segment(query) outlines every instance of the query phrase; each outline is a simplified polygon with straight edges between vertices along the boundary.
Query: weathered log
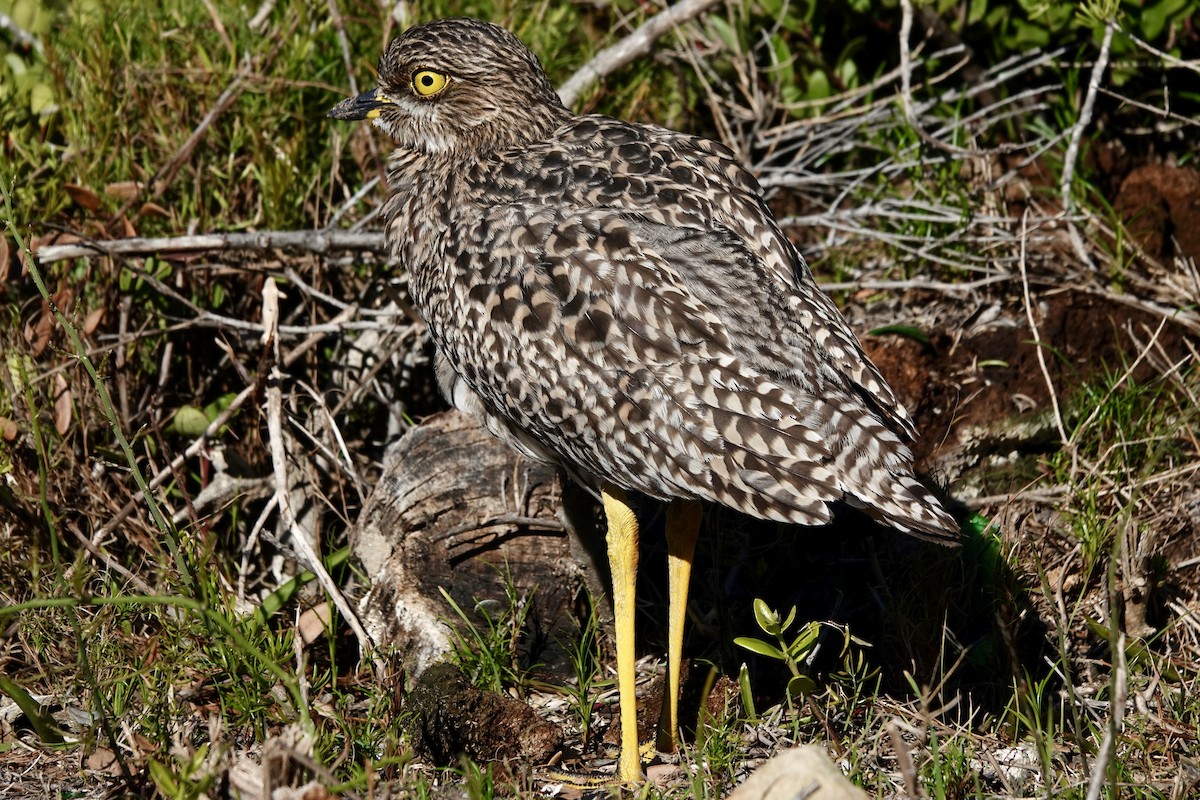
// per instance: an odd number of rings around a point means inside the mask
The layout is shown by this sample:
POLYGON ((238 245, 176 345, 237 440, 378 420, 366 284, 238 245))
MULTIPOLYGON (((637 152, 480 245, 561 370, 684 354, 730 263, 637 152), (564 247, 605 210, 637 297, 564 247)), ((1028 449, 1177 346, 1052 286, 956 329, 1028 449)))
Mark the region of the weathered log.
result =
POLYGON ((448 412, 432 416, 393 444, 385 456, 384 471, 351 536, 355 552, 373 586, 359 605, 363 622, 375 644, 395 648, 411 680, 452 650, 448 621, 460 622, 438 590, 442 587, 470 615, 478 603, 507 604, 505 585, 509 579, 523 595, 531 593, 531 617, 543 631, 575 630, 571 615, 586 567, 562 517, 562 491, 556 468, 524 459, 460 413, 448 412))

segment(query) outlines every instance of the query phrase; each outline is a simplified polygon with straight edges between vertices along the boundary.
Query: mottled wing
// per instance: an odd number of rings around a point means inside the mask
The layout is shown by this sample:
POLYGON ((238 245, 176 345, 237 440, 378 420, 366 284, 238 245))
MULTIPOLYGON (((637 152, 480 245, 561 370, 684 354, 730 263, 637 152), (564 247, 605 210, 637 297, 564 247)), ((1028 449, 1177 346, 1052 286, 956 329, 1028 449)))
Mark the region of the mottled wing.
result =
MULTIPOLYGON (((634 126, 604 117, 578 117, 550 141, 526 149, 506 162, 502 170, 484 170, 480 187, 493 197, 520 199, 552 207, 595 208, 629 213, 631 226, 640 221, 674 230, 694 230, 705 234, 704 244, 690 249, 704 251, 694 263, 676 258, 682 279, 725 323, 734 352, 760 372, 807 385, 814 369, 836 374, 907 441, 916 440, 911 418, 866 354, 830 299, 817 287, 806 264, 779 227, 763 201, 759 184, 728 149, 713 141, 650 126, 634 126), (743 265, 734 276, 720 267, 719 260, 731 247, 743 265), (773 303, 764 306, 764 292, 773 303)), ((658 235, 642 231, 651 240, 658 235)))
MULTIPOLYGON (((829 521, 828 502, 843 499, 873 511, 898 527, 925 535, 942 535, 947 522, 908 471, 909 452, 903 442, 821 358, 811 340, 787 345, 804 349, 809 362, 771 375, 742 356, 727 323, 728 289, 739 284, 737 305, 756 304, 765 320, 787 304, 786 286, 762 279, 761 266, 730 231, 667 226, 640 215, 604 210, 539 212, 522 217, 513 209, 493 208, 479 222, 481 279, 470 288, 468 305, 480 311, 452 360, 466 364, 476 352, 485 354, 489 366, 469 367, 463 377, 488 411, 489 425, 528 452, 543 452, 577 472, 662 498, 691 497, 718 502, 760 517, 811 525, 829 521), (505 247, 519 235, 527 247, 505 247), (729 275, 730 287, 712 278, 729 275), (805 377, 803 385, 792 379, 793 371, 805 377)), ((807 336, 802 325, 791 333, 807 336)))
POLYGON ((909 442, 917 437, 911 418, 875 365, 869 360, 831 299, 818 288, 806 263, 781 230, 765 203, 757 180, 740 164, 731 150, 711 140, 658 128, 661 139, 657 150, 670 153, 676 165, 687 165, 690 169, 671 168, 668 173, 679 186, 658 187, 658 192, 699 194, 705 198, 706 229, 722 234, 723 243, 752 255, 753 265, 726 283, 712 299, 729 298, 727 321, 741 347, 752 351, 756 368, 769 373, 781 371, 803 386, 817 368, 832 378, 833 373, 883 419, 887 421, 909 442), (770 284, 777 304, 764 307, 758 285, 770 284), (755 296, 747 297, 747 287, 755 296))

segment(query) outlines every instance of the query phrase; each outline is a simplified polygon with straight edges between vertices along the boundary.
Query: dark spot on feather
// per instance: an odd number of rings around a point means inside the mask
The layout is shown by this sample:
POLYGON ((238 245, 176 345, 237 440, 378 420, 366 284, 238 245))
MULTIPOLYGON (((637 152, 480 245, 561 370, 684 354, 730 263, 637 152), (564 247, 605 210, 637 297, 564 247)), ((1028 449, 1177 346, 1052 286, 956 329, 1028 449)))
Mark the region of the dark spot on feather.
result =
POLYGON ((562 313, 564 317, 572 318, 581 316, 584 307, 588 300, 585 294, 581 292, 576 292, 567 302, 562 309, 562 313))
POLYGON ((612 328, 614 320, 610 315, 602 311, 592 310, 584 315, 576 324, 575 329, 576 338, 581 342, 587 344, 593 343, 602 344, 607 340, 612 328))
POLYGON ((470 288, 468 292, 468 297, 471 302, 481 306, 486 305, 488 299, 492 296, 493 288, 490 284, 484 283, 477 283, 470 288))
POLYGON ((627 399, 618 401, 617 406, 617 417, 628 425, 634 425, 645 423, 649 418, 649 416, 640 404, 627 399))
POLYGON ((576 287, 571 280, 567 267, 563 266, 556 266, 551 273, 549 289, 558 297, 565 301, 569 300, 578 294, 576 287))
POLYGON ((634 130, 625 126, 609 126, 605 133, 605 138, 608 144, 613 145, 625 145, 633 142, 637 142, 641 139, 634 130))
POLYGON ((691 185, 695 175, 694 171, 687 165, 680 164, 672 167, 671 172, 672 178, 678 183, 685 185, 691 185))
POLYGON ((631 231, 623 225, 619 226, 615 226, 613 230, 607 231, 603 241, 604 248, 609 255, 630 250, 632 246, 632 240, 631 231))
POLYGON ((572 173, 575 181, 581 183, 590 183, 595 177, 599 180, 604 180, 607 172, 590 164, 578 164, 573 167, 572 173))
POLYGON ((521 306, 521 302, 515 297, 506 296, 502 298, 500 303, 493 307, 491 316, 494 321, 507 323, 512 321, 517 313, 517 309, 521 306))
POLYGON ((522 325, 525 331, 531 333, 540 333, 544 331, 549 327, 549 323, 554 314, 554 305, 547 302, 532 307, 529 314, 524 319, 522 325))
POLYGON ((594 137, 600 128, 594 120, 578 120, 575 126, 575 132, 582 138, 594 137))

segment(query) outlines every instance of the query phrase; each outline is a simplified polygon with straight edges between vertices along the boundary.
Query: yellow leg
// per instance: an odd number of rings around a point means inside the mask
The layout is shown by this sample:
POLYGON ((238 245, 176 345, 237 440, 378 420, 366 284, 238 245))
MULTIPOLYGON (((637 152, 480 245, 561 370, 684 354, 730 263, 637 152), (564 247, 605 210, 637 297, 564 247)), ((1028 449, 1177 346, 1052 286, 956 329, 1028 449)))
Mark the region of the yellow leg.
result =
POLYGON ((625 493, 617 487, 604 487, 602 497, 608 525, 607 540, 608 557, 612 575, 618 686, 621 715, 621 748, 618 775, 620 782, 625 784, 641 782, 642 778, 637 727, 637 710, 635 686, 635 647, 634 642, 635 592, 638 555, 638 524, 636 516, 626 503, 625 493))
POLYGON ((660 751, 668 753, 674 752, 679 731, 678 710, 683 637, 692 562, 701 522, 701 504, 695 501, 676 501, 667 508, 666 537, 668 552, 669 604, 668 671, 668 692, 665 725, 661 720, 657 744, 660 751))

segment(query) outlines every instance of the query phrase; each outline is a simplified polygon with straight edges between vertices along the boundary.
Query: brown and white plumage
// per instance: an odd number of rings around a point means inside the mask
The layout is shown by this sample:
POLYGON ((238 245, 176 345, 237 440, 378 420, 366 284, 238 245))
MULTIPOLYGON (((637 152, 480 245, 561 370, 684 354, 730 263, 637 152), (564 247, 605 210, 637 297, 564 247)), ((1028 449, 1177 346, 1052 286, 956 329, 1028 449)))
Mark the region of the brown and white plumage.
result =
POLYGON ((559 462, 589 484, 602 480, 658 498, 692 498, 717 502, 762 518, 812 525, 829 521, 829 502, 844 500, 903 530, 936 539, 956 535, 957 527, 911 473, 911 420, 767 209, 756 181, 727 148, 706 139, 599 116, 574 116, 562 106, 533 55, 506 30, 475 20, 449 19, 412 29, 392 43, 380 63, 381 91, 394 102, 383 106, 375 122, 400 144, 389 169, 388 238, 410 272, 413 295, 435 339, 443 388, 455 405, 485 420, 491 430, 529 455, 559 462), (445 92, 431 101, 414 96, 408 86, 414 68, 434 67, 452 76, 445 92))
POLYGON ((341 103, 331 115, 372 119, 399 144, 390 164, 386 230, 395 253, 410 272, 413 296, 435 340, 440 384, 453 403, 531 457, 558 462, 588 485, 636 491, 658 499, 712 501, 761 518, 813 526, 830 521, 830 504, 843 500, 904 531, 933 540, 954 541, 959 528, 912 474, 913 423, 765 205, 759 184, 726 147, 706 139, 600 116, 575 116, 562 105, 535 57, 509 32, 479 20, 449 19, 414 28, 393 41, 380 61, 380 90, 341 103), (429 98, 417 90, 429 72, 446 80, 429 98))

